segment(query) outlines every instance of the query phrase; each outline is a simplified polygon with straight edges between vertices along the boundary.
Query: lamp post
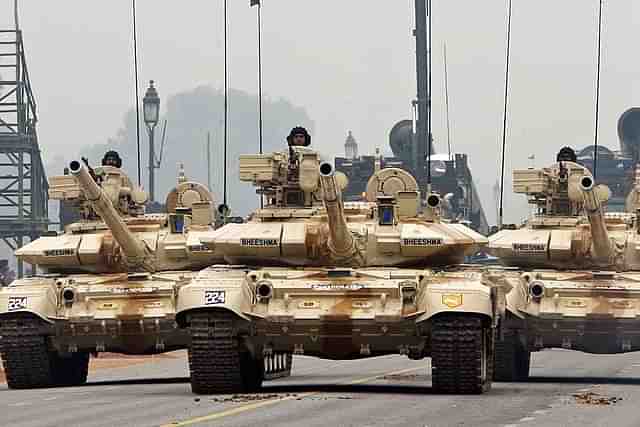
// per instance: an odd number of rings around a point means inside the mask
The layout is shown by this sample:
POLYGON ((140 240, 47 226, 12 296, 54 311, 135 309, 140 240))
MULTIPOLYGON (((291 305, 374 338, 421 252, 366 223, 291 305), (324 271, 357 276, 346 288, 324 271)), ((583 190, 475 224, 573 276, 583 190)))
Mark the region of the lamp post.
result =
POLYGON ((151 79, 149 88, 147 90, 143 99, 143 110, 144 120, 147 127, 149 138, 149 161, 148 165, 149 171, 149 200, 154 203, 155 200, 155 170, 157 167, 155 159, 155 155, 154 138, 155 128, 159 120, 160 99, 157 91, 154 86, 154 81, 151 79))

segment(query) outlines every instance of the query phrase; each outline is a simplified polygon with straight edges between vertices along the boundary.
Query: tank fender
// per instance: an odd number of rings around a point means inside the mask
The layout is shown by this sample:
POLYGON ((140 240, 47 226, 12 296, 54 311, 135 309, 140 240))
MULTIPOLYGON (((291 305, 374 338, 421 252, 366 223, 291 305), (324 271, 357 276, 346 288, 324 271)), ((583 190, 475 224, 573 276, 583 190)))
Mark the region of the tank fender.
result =
POLYGON ((511 290, 507 292, 506 297, 507 306, 506 308, 507 312, 511 313, 520 319, 524 320, 525 316, 522 310, 530 302, 529 289, 529 285, 535 278, 533 274, 529 272, 525 272, 515 277, 504 277, 512 286, 511 290))
POLYGON ((419 323, 431 319, 435 316, 444 313, 471 313, 485 315, 496 323, 501 316, 500 312, 504 313, 506 301, 503 293, 496 287, 485 284, 478 273, 470 273, 462 280, 458 277, 453 281, 447 281, 446 275, 438 277, 437 282, 431 278, 425 279, 432 282, 427 284, 426 291, 421 293, 417 310, 425 312, 415 320, 419 323))
POLYGON ((19 284, 5 287, 0 290, 0 319, 8 317, 17 313, 30 313, 49 323, 53 323, 53 319, 57 317, 58 299, 58 291, 55 285, 43 286, 26 286, 26 284, 19 284))
POLYGON ((204 277, 200 274, 190 283, 179 288, 177 298, 177 308, 176 317, 179 325, 185 327, 186 315, 190 312, 212 309, 230 311, 243 320, 250 321, 250 317, 245 314, 251 312, 252 303, 254 298, 253 292, 246 279, 246 274, 233 274, 228 277, 204 277))

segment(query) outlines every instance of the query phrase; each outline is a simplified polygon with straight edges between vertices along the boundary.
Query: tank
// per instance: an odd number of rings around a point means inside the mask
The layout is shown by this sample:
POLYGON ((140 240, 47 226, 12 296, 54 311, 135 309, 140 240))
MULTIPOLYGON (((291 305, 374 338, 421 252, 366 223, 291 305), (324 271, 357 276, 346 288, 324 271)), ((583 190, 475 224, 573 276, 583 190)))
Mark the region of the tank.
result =
POLYGON ((19 259, 38 266, 41 273, 33 277, 18 279, 0 290, 0 349, 9 388, 25 388, 80 384, 86 381, 90 354, 107 351, 129 354, 153 354, 187 348, 190 334, 177 326, 175 320, 177 291, 196 277, 199 270, 223 260, 202 244, 201 239, 214 232, 213 198, 205 187, 180 175, 178 184, 167 196, 167 214, 144 214, 146 194, 134 185, 120 168, 108 165, 92 169, 75 160, 69 167, 70 174, 50 178, 49 198, 75 204, 80 219, 66 227, 62 235, 54 232, 31 242, 14 252, 19 259))
POLYGON ((463 225, 443 221, 440 217, 440 198, 434 193, 425 198, 424 208, 415 178, 401 169, 387 168, 374 173, 367 186, 366 202, 343 202, 341 191, 347 185, 345 176, 335 172, 331 163, 321 163, 317 152, 305 147, 290 147, 290 151, 261 155, 245 155, 240 158, 240 179, 256 186, 264 201, 264 208, 256 210, 245 224, 227 224, 201 241, 230 265, 209 268, 199 273, 195 281, 181 289, 177 321, 191 334, 190 363, 192 390, 196 393, 223 393, 244 391, 260 387, 264 355, 289 352, 334 360, 355 359, 400 353, 412 359, 432 358, 434 389, 445 392, 482 393, 491 387, 493 339, 507 289, 499 285, 489 285, 484 272, 477 268, 452 267, 487 242, 486 238, 463 225))
POLYGON ((513 185, 515 193, 526 194, 535 213, 520 226, 502 230, 489 238, 488 251, 509 268, 493 276, 494 281, 507 281, 513 288, 507 296, 507 315, 505 319, 504 338, 496 344, 496 380, 523 380, 528 378, 531 352, 549 348, 564 348, 599 354, 617 353, 640 350, 640 334, 635 327, 640 310, 640 258, 638 234, 640 227, 637 209, 632 213, 606 213, 604 208, 610 193, 606 186, 596 184, 588 169, 571 161, 564 160, 545 168, 514 171, 513 185))

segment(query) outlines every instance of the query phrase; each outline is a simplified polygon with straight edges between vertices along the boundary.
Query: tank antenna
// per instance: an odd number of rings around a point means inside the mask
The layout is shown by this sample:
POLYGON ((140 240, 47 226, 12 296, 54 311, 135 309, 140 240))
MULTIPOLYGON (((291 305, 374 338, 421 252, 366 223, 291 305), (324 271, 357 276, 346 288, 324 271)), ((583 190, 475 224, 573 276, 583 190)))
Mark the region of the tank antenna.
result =
POLYGON ((594 180, 597 176, 598 141, 599 113, 600 87, 601 54, 602 19, 603 0, 599 0, 598 26, 597 43, 597 62, 596 85, 595 112, 594 146, 593 171, 594 180))
POLYGON ((505 82, 504 100, 503 121, 502 143, 501 164, 500 196, 499 203, 498 224, 498 229, 502 229, 503 223, 504 182, 505 166, 506 137, 507 123, 509 78, 510 55, 511 35, 512 2, 513 0, 508 0, 508 13, 507 36, 506 59, 505 82))
POLYGON ((133 35, 133 49, 135 88, 135 97, 136 119, 136 135, 137 157, 137 170, 138 186, 141 186, 141 171, 140 136, 139 91, 138 64, 137 39, 136 14, 136 0, 132 0, 133 35))
POLYGON ((223 159, 224 163, 223 168, 223 204, 227 207, 227 156, 228 134, 228 72, 227 68, 228 64, 227 57, 227 37, 228 33, 227 24, 227 0, 224 0, 224 9, 223 13, 224 19, 224 128, 223 159))
POLYGON ((431 193, 432 180, 431 173, 432 138, 431 107, 432 81, 432 5, 432 1, 428 0, 427 5, 428 31, 427 60, 427 140, 427 193, 431 193))
MULTIPOLYGON (((258 109, 259 141, 259 153, 263 155, 263 129, 262 106, 263 101, 262 94, 262 37, 261 14, 261 0, 250 0, 250 7, 257 6, 257 24, 258 46, 257 55, 258 53, 258 109)), ((264 200, 262 194, 260 194, 260 207, 264 208, 264 200)))
POLYGON ((443 51, 444 61, 444 80, 446 116, 447 136, 447 140, 449 159, 451 159, 451 151, 452 153, 451 144, 450 118, 449 109, 449 102, 448 79, 447 54, 447 48, 445 42, 443 51))

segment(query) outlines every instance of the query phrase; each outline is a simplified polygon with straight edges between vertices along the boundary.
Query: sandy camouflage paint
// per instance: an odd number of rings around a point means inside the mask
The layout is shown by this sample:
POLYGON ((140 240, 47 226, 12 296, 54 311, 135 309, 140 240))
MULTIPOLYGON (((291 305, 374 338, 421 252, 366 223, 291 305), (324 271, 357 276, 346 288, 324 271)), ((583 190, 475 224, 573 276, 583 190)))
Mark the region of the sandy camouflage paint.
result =
POLYGON ((492 375, 493 343, 507 289, 485 279, 483 269, 470 267, 454 267, 487 242, 486 238, 461 224, 450 224, 439 217, 440 198, 433 194, 427 198, 427 205, 422 209, 415 179, 400 169, 387 169, 371 178, 366 201, 343 204, 340 192, 346 178, 334 173, 331 165, 319 162, 317 154, 308 148, 292 147, 288 153, 243 156, 240 161, 240 178, 255 184, 264 196, 265 208, 255 211, 246 224, 227 224, 201 241, 235 267, 213 267, 199 273, 199 277, 180 290, 178 320, 199 341, 198 350, 192 346, 192 361, 214 357, 220 371, 201 371, 191 366, 192 389, 198 393, 235 392, 255 388, 258 384, 245 374, 254 370, 263 354, 291 352, 333 359, 352 359, 387 354, 403 354, 416 359, 431 356, 434 361, 434 386, 441 391, 480 393, 489 389, 492 375), (253 358, 243 359, 242 350, 248 350, 253 358))
POLYGON ((507 315, 505 339, 498 344, 496 366, 499 379, 512 380, 528 378, 530 352, 553 347, 605 354, 640 350, 640 329, 637 324, 640 313, 640 247, 638 215, 634 208, 633 213, 604 213, 603 203, 607 200, 610 191, 604 186, 596 186, 590 171, 579 165, 566 161, 557 163, 548 168, 514 171, 514 191, 528 195, 531 204, 536 205, 537 213, 517 229, 505 229, 490 237, 489 251, 500 259, 508 268, 494 273, 493 280, 508 282, 513 289, 507 296, 507 315))

